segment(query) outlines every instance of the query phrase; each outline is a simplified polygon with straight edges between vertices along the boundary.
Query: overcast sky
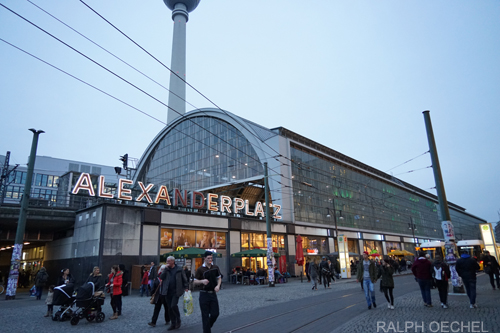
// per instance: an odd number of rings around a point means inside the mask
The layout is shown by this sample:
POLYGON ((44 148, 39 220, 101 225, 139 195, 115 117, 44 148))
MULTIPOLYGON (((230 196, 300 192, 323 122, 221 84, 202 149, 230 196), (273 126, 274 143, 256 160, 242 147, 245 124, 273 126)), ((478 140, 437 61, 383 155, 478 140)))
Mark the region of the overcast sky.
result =
MULTIPOLYGON (((448 200, 491 222, 498 221, 500 208, 499 194, 500 90, 500 1, 482 1, 391 1, 203 0, 191 14, 187 27, 187 81, 220 107, 269 128, 282 126, 435 194, 430 158, 427 139, 422 111, 430 110, 448 200)), ((0 41, 0 155, 11 150, 11 163, 27 164, 32 137, 29 127, 46 131, 40 138, 37 154, 112 166, 120 164, 118 157, 128 152, 131 157, 140 158, 148 144, 165 125, 0 41)), ((0 38, 9 42, 154 117, 166 122, 166 107, 132 87, 4 8, 0 6, 0 38)), ((85 0, 85 2, 166 65, 170 66, 173 24, 170 12, 161 0, 85 0)), ((166 87, 170 73, 78 0, 32 0, 35 4, 166 87)), ((133 70, 25 0, 0 0, 5 5, 94 60, 165 103, 169 97, 166 90, 133 70)), ((214 106, 195 92, 188 89, 188 109, 214 106)))

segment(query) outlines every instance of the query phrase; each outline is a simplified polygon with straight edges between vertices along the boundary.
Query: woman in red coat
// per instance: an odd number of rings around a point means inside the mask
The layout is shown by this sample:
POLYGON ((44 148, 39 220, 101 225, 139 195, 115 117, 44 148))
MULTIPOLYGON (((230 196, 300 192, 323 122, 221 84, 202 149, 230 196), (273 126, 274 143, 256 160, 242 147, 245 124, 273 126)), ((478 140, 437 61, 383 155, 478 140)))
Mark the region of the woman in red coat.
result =
POLYGON ((111 295, 111 304, 113 311, 113 316, 110 317, 111 320, 116 319, 121 315, 122 305, 122 291, 121 287, 122 285, 122 278, 123 272, 120 270, 118 265, 113 265, 111 269, 111 273, 109 274, 108 279, 107 289, 111 295))

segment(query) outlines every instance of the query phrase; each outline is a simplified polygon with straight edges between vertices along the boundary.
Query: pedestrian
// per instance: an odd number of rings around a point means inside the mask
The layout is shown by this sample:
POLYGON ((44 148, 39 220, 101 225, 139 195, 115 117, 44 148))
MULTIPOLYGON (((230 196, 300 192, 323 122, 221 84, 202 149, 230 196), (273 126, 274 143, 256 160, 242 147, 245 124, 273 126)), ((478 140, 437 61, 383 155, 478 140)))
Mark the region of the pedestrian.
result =
POLYGON ((310 261, 308 260, 305 265, 305 271, 308 282, 311 282, 311 277, 310 279, 309 271, 310 261))
POLYGON ((35 278, 36 300, 40 300, 41 299, 42 293, 49 276, 46 271, 45 267, 41 267, 35 278))
POLYGON ((186 277, 188 280, 189 281, 191 277, 191 273, 187 265, 184 265, 183 268, 184 273, 186 276, 186 277))
POLYGON ((448 290, 448 280, 451 276, 451 272, 449 266, 442 260, 441 256, 437 255, 433 264, 432 263, 433 270, 433 274, 435 281, 439 294, 441 305, 444 309, 448 308, 447 302, 448 290))
POLYGON ((153 289, 152 291, 154 281, 157 276, 157 269, 154 262, 151 262, 151 265, 149 269, 148 283, 150 292, 153 293, 153 289))
MULTIPOLYGON (((140 296, 143 297, 144 292, 149 298, 149 294, 150 295, 148 286, 149 280, 149 273, 147 269, 143 269, 143 274, 141 279, 140 296)), ((153 286, 153 291, 152 291, 153 293, 155 289, 156 291, 156 287, 153 286)))
POLYGON ((73 277, 70 273, 70 272, 69 268, 65 268, 61 270, 61 274, 58 279, 57 284, 57 286, 63 285, 74 284, 75 282, 75 281, 73 277))
POLYGON ((122 278, 123 272, 120 270, 118 265, 113 265, 110 273, 108 277, 108 284, 106 285, 107 289, 111 296, 111 305, 113 312, 113 316, 110 317, 110 320, 118 319, 118 314, 122 309, 122 288, 121 290, 122 282, 122 278))
MULTIPOLYGON (((160 279, 161 274, 162 274, 166 267, 166 265, 162 265, 159 270, 157 278, 155 278, 153 285, 153 292, 154 296, 153 301, 155 305, 153 315, 151 321, 147 324, 150 326, 155 327, 160 312, 163 304, 165 324, 166 325, 170 324, 170 320, 168 308, 167 303, 165 297, 161 297, 161 292, 159 289, 162 283, 160 279)), ((147 277, 148 271, 144 269, 144 276, 146 276, 146 282, 145 286, 149 297, 149 293, 147 289, 147 277)))
POLYGON ((53 297, 55 285, 50 285, 49 288, 46 300, 45 302, 47 306, 47 312, 45 316, 43 317, 47 317, 51 316, 52 318, 53 310, 53 297))
POLYGON ((86 283, 91 282, 94 284, 94 296, 96 296, 102 294, 104 286, 104 281, 101 273, 100 272, 100 268, 96 265, 93 269, 93 271, 89 276, 86 281, 86 283))
POLYGON ((320 281, 323 280, 323 284, 325 289, 328 287, 329 288, 330 281, 329 277, 331 273, 330 272, 329 266, 327 260, 327 259, 324 255, 320 264, 320 281))
POLYGON ((425 252, 421 251, 418 254, 418 259, 413 263, 412 267, 412 271, 419 285, 424 304, 424 306, 428 307, 432 307, 431 290, 433 282, 432 277, 432 265, 430 261, 426 257, 425 252))
POLYGON ((311 281, 313 285, 312 290, 317 290, 318 275, 318 271, 319 269, 316 260, 313 260, 309 265, 309 274, 311 281))
POLYGON ((161 284, 160 292, 161 291, 162 302, 166 303, 171 324, 168 331, 180 328, 181 324, 181 320, 178 305, 178 301, 185 291, 188 292, 188 281, 181 267, 180 267, 175 264, 175 259, 172 255, 167 258, 167 264, 160 276, 161 284))
POLYGON ((495 290, 495 278, 496 280, 496 286, 499 290, 500 288, 500 287, 499 265, 495 257, 491 256, 489 252, 485 250, 484 253, 483 258, 484 268, 484 272, 489 275, 490 281, 491 287, 492 285, 493 290, 495 290))
MULTIPOLYGON (((119 270, 123 272, 122 277, 122 297, 128 296, 129 294, 129 272, 126 268, 124 264, 119 264, 119 270)), ((121 311, 117 313, 120 317, 121 314, 121 311)))
POLYGON ((477 308, 476 301, 476 271, 479 270, 479 266, 476 260, 469 255, 467 251, 463 251, 460 259, 457 260, 456 265, 456 270, 458 274, 462 279, 470 302, 470 308, 477 308))
POLYGON ((374 284, 377 280, 377 268, 373 260, 369 260, 369 255, 367 251, 363 251, 363 260, 358 264, 357 273, 357 282, 362 281, 368 308, 369 309, 377 307, 376 302, 374 288, 374 284))
POLYGON ((207 250, 204 255, 204 264, 197 269, 194 278, 194 285, 201 285, 199 301, 202 317, 203 333, 210 333, 213 326, 219 315, 219 306, 217 296, 218 291, 219 293, 222 278, 220 270, 218 266, 213 264, 213 253, 207 250))
MULTIPOLYGON (((328 265, 330 272, 330 277, 331 281, 336 282, 335 278, 335 274, 336 274, 335 268, 332 262, 330 261, 332 260, 328 260, 328 265)), ((330 282, 329 285, 330 287, 330 282)))
POLYGON ((394 309, 394 295, 393 297, 394 281, 393 277, 394 271, 394 267, 391 265, 390 260, 386 255, 381 262, 380 271, 381 282, 380 283, 381 288, 388 303, 388 309, 394 309))

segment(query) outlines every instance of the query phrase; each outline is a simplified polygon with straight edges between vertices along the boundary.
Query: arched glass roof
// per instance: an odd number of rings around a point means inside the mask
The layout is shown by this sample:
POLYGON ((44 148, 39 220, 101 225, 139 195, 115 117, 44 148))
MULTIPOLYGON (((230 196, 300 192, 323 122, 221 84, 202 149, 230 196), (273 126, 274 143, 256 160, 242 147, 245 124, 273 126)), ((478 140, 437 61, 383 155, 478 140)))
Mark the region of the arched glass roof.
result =
POLYGON ((140 171, 137 179, 145 184, 166 185, 169 190, 176 188, 183 190, 204 190, 222 185, 241 181, 263 175, 264 171, 260 160, 251 144, 240 131, 226 121, 215 117, 200 115, 180 122, 170 129, 151 151, 140 171))

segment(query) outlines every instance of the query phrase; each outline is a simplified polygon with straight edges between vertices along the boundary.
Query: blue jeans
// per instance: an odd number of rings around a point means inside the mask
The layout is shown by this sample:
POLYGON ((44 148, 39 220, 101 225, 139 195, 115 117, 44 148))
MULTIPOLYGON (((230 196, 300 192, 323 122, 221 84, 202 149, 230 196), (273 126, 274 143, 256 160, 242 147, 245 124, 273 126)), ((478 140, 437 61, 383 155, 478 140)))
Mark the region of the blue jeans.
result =
POLYGON ((417 279, 418 283, 420 287, 421 293, 424 303, 431 305, 432 304, 431 295, 432 279, 417 279))
POLYGON ((36 289, 36 299, 39 300, 40 300, 42 295, 43 289, 43 287, 38 287, 34 288, 36 289))
POLYGON ((372 303, 375 303, 375 298, 374 285, 372 281, 370 280, 363 280, 363 285, 365 296, 367 303, 368 306, 371 306, 372 303), (371 297, 370 295, 371 293, 371 297))
POLYGON ((470 301, 471 306, 472 305, 476 303, 476 280, 463 280, 464 285, 466 289, 466 291, 470 301))
POLYGON ((142 297, 145 292, 147 296, 149 296, 149 292, 148 285, 141 284, 140 291, 140 296, 142 297))

